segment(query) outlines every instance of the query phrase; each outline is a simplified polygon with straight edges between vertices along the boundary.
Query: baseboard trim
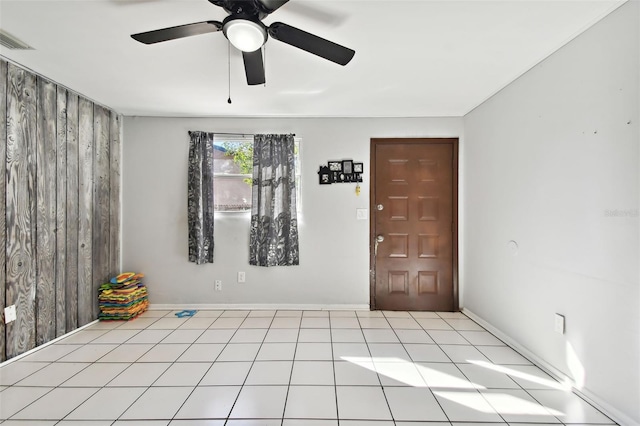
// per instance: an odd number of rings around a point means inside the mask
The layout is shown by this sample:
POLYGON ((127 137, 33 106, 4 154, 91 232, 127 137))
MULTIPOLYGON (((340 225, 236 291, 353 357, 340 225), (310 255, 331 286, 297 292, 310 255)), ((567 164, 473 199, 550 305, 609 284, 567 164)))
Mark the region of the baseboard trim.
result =
POLYGON ((11 363, 29 355, 37 351, 57 342, 74 334, 98 322, 98 320, 95 320, 85 325, 80 327, 79 327, 69 332, 50 341, 36 347, 28 351, 16 356, 1 363, 0 364, 0 368, 11 363))
POLYGON ((149 310, 181 310, 185 309, 208 310, 366 310, 370 310, 369 305, 365 304, 149 304, 149 310))
POLYGON ((579 396, 599 410, 613 421, 623 426, 640 426, 640 424, 630 417, 620 411, 586 389, 577 389, 573 380, 563 372, 535 354, 473 312, 466 308, 463 308, 462 312, 501 340, 537 366, 560 382, 568 384, 573 392, 579 396))

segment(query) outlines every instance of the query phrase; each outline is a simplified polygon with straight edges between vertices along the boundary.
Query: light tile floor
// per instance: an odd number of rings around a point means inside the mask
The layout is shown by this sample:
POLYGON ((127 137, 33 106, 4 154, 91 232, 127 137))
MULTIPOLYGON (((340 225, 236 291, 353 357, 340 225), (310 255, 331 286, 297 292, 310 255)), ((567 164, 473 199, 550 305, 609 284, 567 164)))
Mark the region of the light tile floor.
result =
POLYGON ((461 313, 355 311, 199 311, 193 318, 178 318, 171 311, 149 311, 132 322, 100 322, 0 368, 0 422, 3 426, 18 425, 237 426, 460 426, 482 422, 484 426, 542 424, 615 424, 611 420, 461 313))

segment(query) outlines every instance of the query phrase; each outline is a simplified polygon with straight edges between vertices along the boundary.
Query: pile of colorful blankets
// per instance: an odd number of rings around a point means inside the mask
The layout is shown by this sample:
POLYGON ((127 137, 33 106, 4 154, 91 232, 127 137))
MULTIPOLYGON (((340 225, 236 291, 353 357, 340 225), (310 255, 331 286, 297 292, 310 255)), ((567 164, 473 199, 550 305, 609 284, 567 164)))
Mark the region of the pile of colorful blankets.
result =
POLYGON ((99 291, 99 307, 100 309, 99 320, 131 320, 146 311, 148 307, 148 298, 146 286, 140 281, 145 275, 141 273, 127 272, 119 275, 113 278, 107 283, 101 285, 99 291))

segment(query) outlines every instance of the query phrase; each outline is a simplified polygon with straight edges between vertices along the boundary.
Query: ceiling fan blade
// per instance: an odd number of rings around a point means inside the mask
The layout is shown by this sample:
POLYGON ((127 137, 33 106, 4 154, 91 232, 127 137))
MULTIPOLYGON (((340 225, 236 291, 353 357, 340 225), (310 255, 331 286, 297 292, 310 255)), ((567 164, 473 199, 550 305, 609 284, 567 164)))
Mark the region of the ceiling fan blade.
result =
POLYGON ((353 58, 355 51, 299 29, 280 22, 276 22, 271 25, 268 30, 270 36, 278 40, 344 66, 353 58))
POLYGON ((247 81, 248 85, 259 85, 265 83, 265 73, 262 53, 262 49, 259 49, 253 52, 243 52, 243 56, 247 81))
POLYGON ((281 7, 289 1, 290 0, 258 0, 258 2, 262 4, 263 7, 267 13, 271 13, 275 11, 281 7))
POLYGON ((144 44, 152 44, 191 36, 220 31, 222 28, 222 23, 215 21, 205 21, 207 22, 202 22, 183 25, 146 32, 131 35, 132 38, 144 44))

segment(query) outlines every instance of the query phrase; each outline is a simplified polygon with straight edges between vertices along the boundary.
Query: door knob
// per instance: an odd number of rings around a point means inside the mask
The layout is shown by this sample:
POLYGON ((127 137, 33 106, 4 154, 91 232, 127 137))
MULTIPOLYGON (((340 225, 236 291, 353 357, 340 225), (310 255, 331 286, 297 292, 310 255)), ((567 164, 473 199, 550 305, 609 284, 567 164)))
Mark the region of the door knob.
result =
POLYGON ((384 207, 383 206, 382 204, 378 204, 376 207, 378 211, 382 211, 384 207))
POLYGON ((374 250, 374 256, 377 256, 378 247, 379 243, 383 242, 384 240, 384 236, 382 235, 377 235, 375 239, 374 250))

